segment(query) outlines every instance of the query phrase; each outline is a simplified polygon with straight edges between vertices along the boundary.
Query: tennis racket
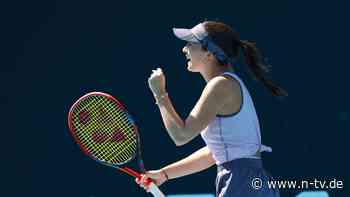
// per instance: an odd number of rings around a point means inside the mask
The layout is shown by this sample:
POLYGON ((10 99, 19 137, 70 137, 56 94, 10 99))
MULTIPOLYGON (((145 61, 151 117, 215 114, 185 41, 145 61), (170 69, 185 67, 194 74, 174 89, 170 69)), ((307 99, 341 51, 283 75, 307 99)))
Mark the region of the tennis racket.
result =
MULTIPOLYGON (((143 174, 145 170, 141 155, 140 140, 138 130, 135 122, 122 103, 115 98, 108 94, 100 92, 92 92, 83 96, 76 101, 71 108, 68 115, 68 123, 70 132, 82 151, 91 158, 100 163, 117 169, 127 174, 136 178, 141 178, 141 174, 123 165, 136 158, 137 158, 140 170, 143 174)), ((149 179, 146 183, 154 197, 166 197, 153 182, 149 179)))

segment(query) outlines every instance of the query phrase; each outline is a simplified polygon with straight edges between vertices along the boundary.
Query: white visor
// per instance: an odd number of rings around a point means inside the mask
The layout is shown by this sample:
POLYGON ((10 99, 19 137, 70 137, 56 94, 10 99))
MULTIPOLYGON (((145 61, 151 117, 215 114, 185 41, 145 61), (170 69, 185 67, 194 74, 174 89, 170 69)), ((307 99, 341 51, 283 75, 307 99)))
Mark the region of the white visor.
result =
POLYGON ((199 43, 199 41, 203 40, 208 34, 206 31, 204 26, 202 22, 191 29, 177 28, 173 28, 173 32, 177 38, 181 39, 182 40, 190 42, 194 42, 199 43))

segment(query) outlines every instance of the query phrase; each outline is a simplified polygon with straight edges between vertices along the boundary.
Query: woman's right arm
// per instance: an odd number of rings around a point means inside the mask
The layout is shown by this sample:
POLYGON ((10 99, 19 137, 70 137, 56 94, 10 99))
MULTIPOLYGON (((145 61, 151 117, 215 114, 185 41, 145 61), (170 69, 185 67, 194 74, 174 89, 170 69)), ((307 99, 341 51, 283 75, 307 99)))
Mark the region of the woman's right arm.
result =
POLYGON ((192 154, 189 156, 179 161, 169 165, 161 169, 167 174, 168 178, 168 179, 172 179, 180 177, 199 172, 208 168, 215 164, 215 160, 213 159, 212 155, 207 146, 205 146, 192 154))
POLYGON ((204 170, 214 165, 215 164, 215 160, 213 159, 212 155, 207 146, 206 146, 202 148, 193 153, 189 156, 181 160, 171 164, 159 170, 155 170, 146 172, 146 173, 141 180, 136 180, 136 182, 142 185, 147 178, 149 178, 153 179, 156 184, 160 185, 167 180, 185 176, 191 174, 204 170))

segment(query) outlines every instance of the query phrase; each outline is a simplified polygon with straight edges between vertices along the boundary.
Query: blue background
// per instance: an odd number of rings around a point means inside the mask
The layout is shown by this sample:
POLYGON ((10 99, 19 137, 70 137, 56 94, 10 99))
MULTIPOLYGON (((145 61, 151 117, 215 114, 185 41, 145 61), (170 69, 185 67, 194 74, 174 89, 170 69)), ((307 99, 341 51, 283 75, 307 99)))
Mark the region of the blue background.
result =
MULTIPOLYGON (((1 192, 6 196, 74 196, 78 197, 129 196, 146 196, 143 190, 137 187, 131 178, 112 169, 98 164, 82 154, 69 135, 66 120, 68 110, 73 101, 89 91, 105 91, 122 100, 135 117, 140 129, 146 168, 155 169, 186 156, 204 145, 200 138, 185 146, 178 148, 172 143, 165 130, 158 111, 147 85, 147 79, 152 69, 161 66, 167 76, 167 89, 176 108, 183 118, 189 113, 205 84, 199 75, 187 72, 185 65, 186 61, 181 49, 185 43, 176 39, 171 32, 171 27, 191 27, 206 19, 216 19, 231 25, 241 34, 241 38, 255 40, 272 65, 272 77, 288 91, 290 96, 285 99, 275 99, 247 74, 244 65, 237 69, 248 86, 253 96, 261 123, 263 142, 274 149, 273 154, 264 154, 264 165, 277 179, 298 180, 331 180, 335 179, 344 181, 344 189, 328 190, 331 196, 346 196, 349 163, 347 159, 349 148, 348 132, 350 131, 349 80, 348 43, 348 6, 340 2, 298 1, 156 1, 47 1, 10 1, 1 6, 1 40, 2 49, 0 70, 1 98, 1 192)), ((205 172, 171 181, 161 187, 166 193, 214 193, 215 167, 205 172)), ((295 196, 300 190, 281 190, 283 196, 295 196)))

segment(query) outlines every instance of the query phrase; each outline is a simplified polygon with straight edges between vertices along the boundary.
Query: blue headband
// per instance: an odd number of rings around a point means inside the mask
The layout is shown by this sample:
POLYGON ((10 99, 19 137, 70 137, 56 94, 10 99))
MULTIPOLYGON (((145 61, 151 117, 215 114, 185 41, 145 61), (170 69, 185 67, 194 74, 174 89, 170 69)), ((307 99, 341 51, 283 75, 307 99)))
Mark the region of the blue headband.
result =
POLYGON ((212 41, 209 37, 208 35, 201 40, 199 40, 200 44, 204 47, 210 52, 221 62, 226 65, 229 64, 233 66, 233 65, 236 61, 236 59, 235 58, 231 58, 227 56, 223 50, 212 41))
POLYGON ((236 61, 237 60, 234 58, 229 58, 221 48, 210 39, 208 32, 207 32, 203 23, 200 23, 191 29, 177 28, 173 28, 174 34, 180 39, 190 42, 194 42, 199 43, 204 47, 211 53, 222 63, 226 65, 231 64, 229 65, 233 65, 236 61))

